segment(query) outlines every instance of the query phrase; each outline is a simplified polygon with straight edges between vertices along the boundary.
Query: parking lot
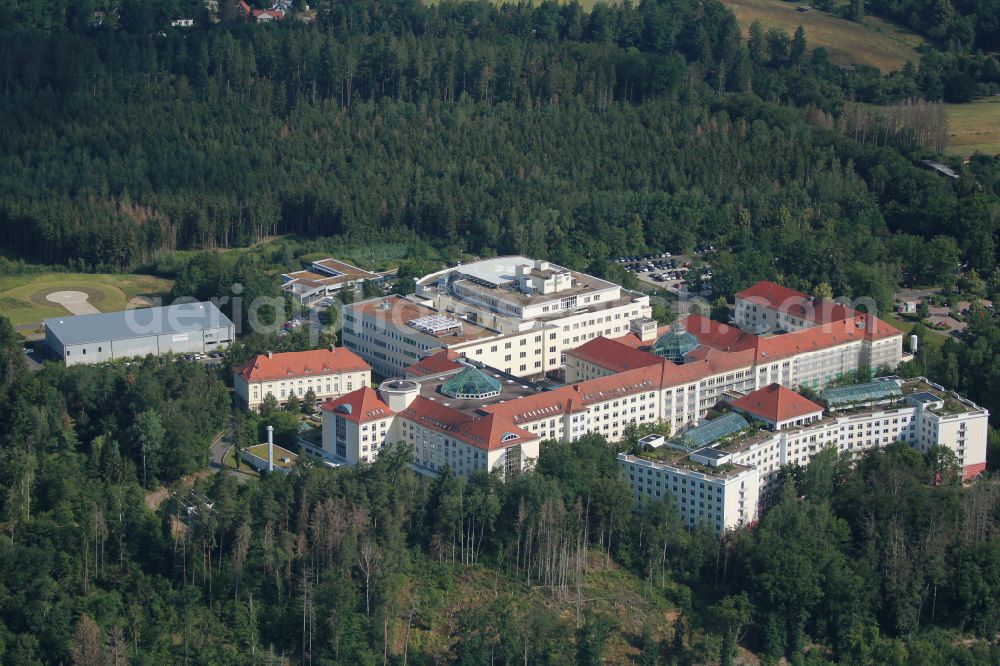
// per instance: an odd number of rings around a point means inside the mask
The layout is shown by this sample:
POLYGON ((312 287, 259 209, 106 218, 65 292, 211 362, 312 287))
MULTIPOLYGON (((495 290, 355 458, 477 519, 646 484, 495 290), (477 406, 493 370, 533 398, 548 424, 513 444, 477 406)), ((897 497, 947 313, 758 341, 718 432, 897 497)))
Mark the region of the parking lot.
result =
POLYGON ((650 285, 678 294, 685 291, 685 279, 696 264, 708 268, 703 277, 706 289, 710 289, 711 268, 705 256, 715 251, 714 246, 698 247, 693 255, 672 255, 668 252, 638 256, 625 256, 616 258, 614 262, 635 274, 638 279, 650 285))
MULTIPOLYGON (((46 361, 58 361, 58 358, 43 341, 29 341, 24 344, 25 357, 30 371, 39 371, 46 361)), ((177 362, 197 362, 211 368, 221 366, 228 353, 224 351, 205 353, 177 355, 170 357, 159 357, 163 362, 170 358, 177 362)), ((125 366, 142 362, 142 358, 124 361, 125 366)), ((101 363, 100 367, 110 367, 111 363, 101 363)))

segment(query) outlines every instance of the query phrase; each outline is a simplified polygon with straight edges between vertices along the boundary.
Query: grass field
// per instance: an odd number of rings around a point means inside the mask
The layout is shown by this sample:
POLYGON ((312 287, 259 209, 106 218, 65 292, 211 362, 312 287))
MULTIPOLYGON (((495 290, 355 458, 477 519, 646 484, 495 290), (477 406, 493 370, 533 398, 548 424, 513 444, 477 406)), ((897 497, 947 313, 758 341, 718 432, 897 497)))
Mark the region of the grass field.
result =
MULTIPOLYGON (((862 25, 816 10, 802 13, 796 9, 799 4, 808 4, 808 0, 722 0, 734 13, 745 32, 754 20, 760 20, 765 29, 780 28, 792 35, 800 24, 805 30, 810 51, 819 45, 826 48, 833 63, 840 64, 861 64, 874 66, 885 72, 901 69, 908 60, 918 65, 920 57, 915 48, 924 42, 920 36, 892 22, 873 16, 866 16, 862 25)), ((588 12, 598 3, 615 4, 616 0, 579 0, 582 7, 588 12)), ((498 5, 517 0, 491 0, 498 5)), ((834 2, 841 6, 847 2, 834 2)))
POLYGON ((867 17, 862 25, 816 10, 801 13, 796 9, 799 3, 780 0, 722 0, 733 11, 745 31, 754 20, 759 20, 765 29, 778 28, 785 30, 791 36, 800 24, 805 30, 807 43, 810 50, 822 45, 828 51, 831 61, 838 64, 862 64, 874 66, 885 72, 902 68, 908 60, 916 66, 921 58, 915 49, 922 41, 919 36, 889 22, 873 17, 867 17))
POLYGON ((90 303, 103 312, 124 310, 131 299, 141 296, 152 297, 165 295, 172 288, 169 280, 146 275, 126 274, 122 275, 59 273, 43 273, 34 275, 0 277, 0 314, 9 318, 16 328, 40 322, 44 318, 68 314, 63 307, 45 299, 49 293, 64 290, 82 291, 88 294, 90 303))
POLYGON ((949 129, 949 145, 945 152, 950 155, 970 155, 977 150, 992 155, 1000 154, 1000 96, 982 99, 969 104, 946 104, 949 129))
MULTIPOLYGON (((886 322, 897 328, 905 333, 908 341, 908 337, 911 331, 914 327, 915 323, 896 314, 890 314, 884 318, 886 322)), ((939 348, 944 343, 948 336, 944 333, 928 328, 928 332, 924 339, 924 344, 939 348)))

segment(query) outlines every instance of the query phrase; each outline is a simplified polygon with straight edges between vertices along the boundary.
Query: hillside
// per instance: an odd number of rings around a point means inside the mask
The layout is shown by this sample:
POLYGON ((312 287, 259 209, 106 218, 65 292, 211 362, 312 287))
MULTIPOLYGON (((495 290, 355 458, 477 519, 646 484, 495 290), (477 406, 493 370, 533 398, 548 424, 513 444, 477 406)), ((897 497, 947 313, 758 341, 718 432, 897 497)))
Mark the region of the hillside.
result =
POLYGON ((874 66, 883 71, 892 71, 902 68, 908 60, 916 65, 921 58, 914 48, 923 41, 920 37, 886 21, 873 17, 867 17, 862 25, 814 9, 806 12, 798 12, 798 4, 781 0, 722 0, 734 12, 744 32, 754 20, 759 20, 765 29, 778 28, 791 34, 801 25, 805 30, 810 49, 821 45, 829 52, 831 61, 837 64, 861 64, 874 66))
MULTIPOLYGON (((445 566, 432 567, 436 585, 418 585, 416 581, 402 590, 404 612, 397 615, 389 651, 401 656, 407 644, 407 606, 420 608, 419 616, 412 621, 409 631, 409 650, 419 645, 431 660, 448 661, 455 653, 464 651, 468 627, 477 621, 502 622, 503 614, 526 619, 532 624, 548 622, 552 631, 545 638, 569 637, 576 622, 578 608, 576 590, 561 598, 500 575, 492 567, 475 565, 463 570, 445 566)), ((617 629, 609 635, 604 654, 604 664, 631 664, 641 659, 643 647, 643 630, 657 644, 670 644, 679 612, 663 600, 662 591, 651 589, 635 576, 619 569, 611 562, 606 570, 602 565, 603 558, 596 551, 591 553, 589 567, 581 593, 583 601, 579 611, 594 613, 617 629)), ((700 644, 701 655, 710 659, 719 657, 708 647, 700 644)), ((534 633, 532 642, 544 640, 541 633, 534 633)), ((520 631, 528 638, 530 631, 525 625, 520 631)))

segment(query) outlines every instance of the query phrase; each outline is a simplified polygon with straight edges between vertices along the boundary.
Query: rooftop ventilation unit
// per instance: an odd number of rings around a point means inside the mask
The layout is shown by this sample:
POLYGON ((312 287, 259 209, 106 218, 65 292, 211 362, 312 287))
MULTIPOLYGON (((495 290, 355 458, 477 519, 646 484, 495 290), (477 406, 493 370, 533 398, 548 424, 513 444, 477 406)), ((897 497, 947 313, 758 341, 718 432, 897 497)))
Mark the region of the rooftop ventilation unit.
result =
POLYGON ((420 317, 409 321, 406 324, 422 332, 434 335, 441 335, 446 333, 457 332, 462 329, 462 322, 455 318, 437 314, 420 317))

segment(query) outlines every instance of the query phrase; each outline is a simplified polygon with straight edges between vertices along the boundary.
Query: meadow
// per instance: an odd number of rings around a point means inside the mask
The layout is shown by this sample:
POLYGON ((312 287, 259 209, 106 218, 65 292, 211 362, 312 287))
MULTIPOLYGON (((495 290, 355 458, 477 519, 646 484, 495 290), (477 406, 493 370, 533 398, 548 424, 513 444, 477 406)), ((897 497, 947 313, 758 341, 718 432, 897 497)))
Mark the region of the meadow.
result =
POLYGON ((920 57, 915 48, 923 42, 919 36, 893 23, 871 16, 865 17, 864 23, 860 24, 814 9, 804 12, 798 11, 799 4, 782 0, 722 0, 732 10, 745 32, 754 20, 759 20, 765 29, 779 28, 791 35, 800 25, 804 28, 809 50, 822 46, 827 50, 831 61, 840 65, 860 64, 874 66, 885 72, 901 69, 908 61, 918 66, 920 57))
POLYGON ((109 274, 42 273, 41 274, 0 277, 0 314, 9 318, 15 327, 23 327, 39 323, 45 318, 68 314, 64 307, 45 299, 52 292, 67 290, 87 292, 89 302, 103 312, 124 310, 132 300, 140 297, 153 298, 166 295, 170 290, 172 284, 170 280, 147 275, 133 274, 109 274))
POLYGON ((1000 95, 988 98, 977 100, 969 104, 947 104, 949 144, 945 152, 950 155, 966 156, 978 151, 991 155, 1000 154, 1000 95))

